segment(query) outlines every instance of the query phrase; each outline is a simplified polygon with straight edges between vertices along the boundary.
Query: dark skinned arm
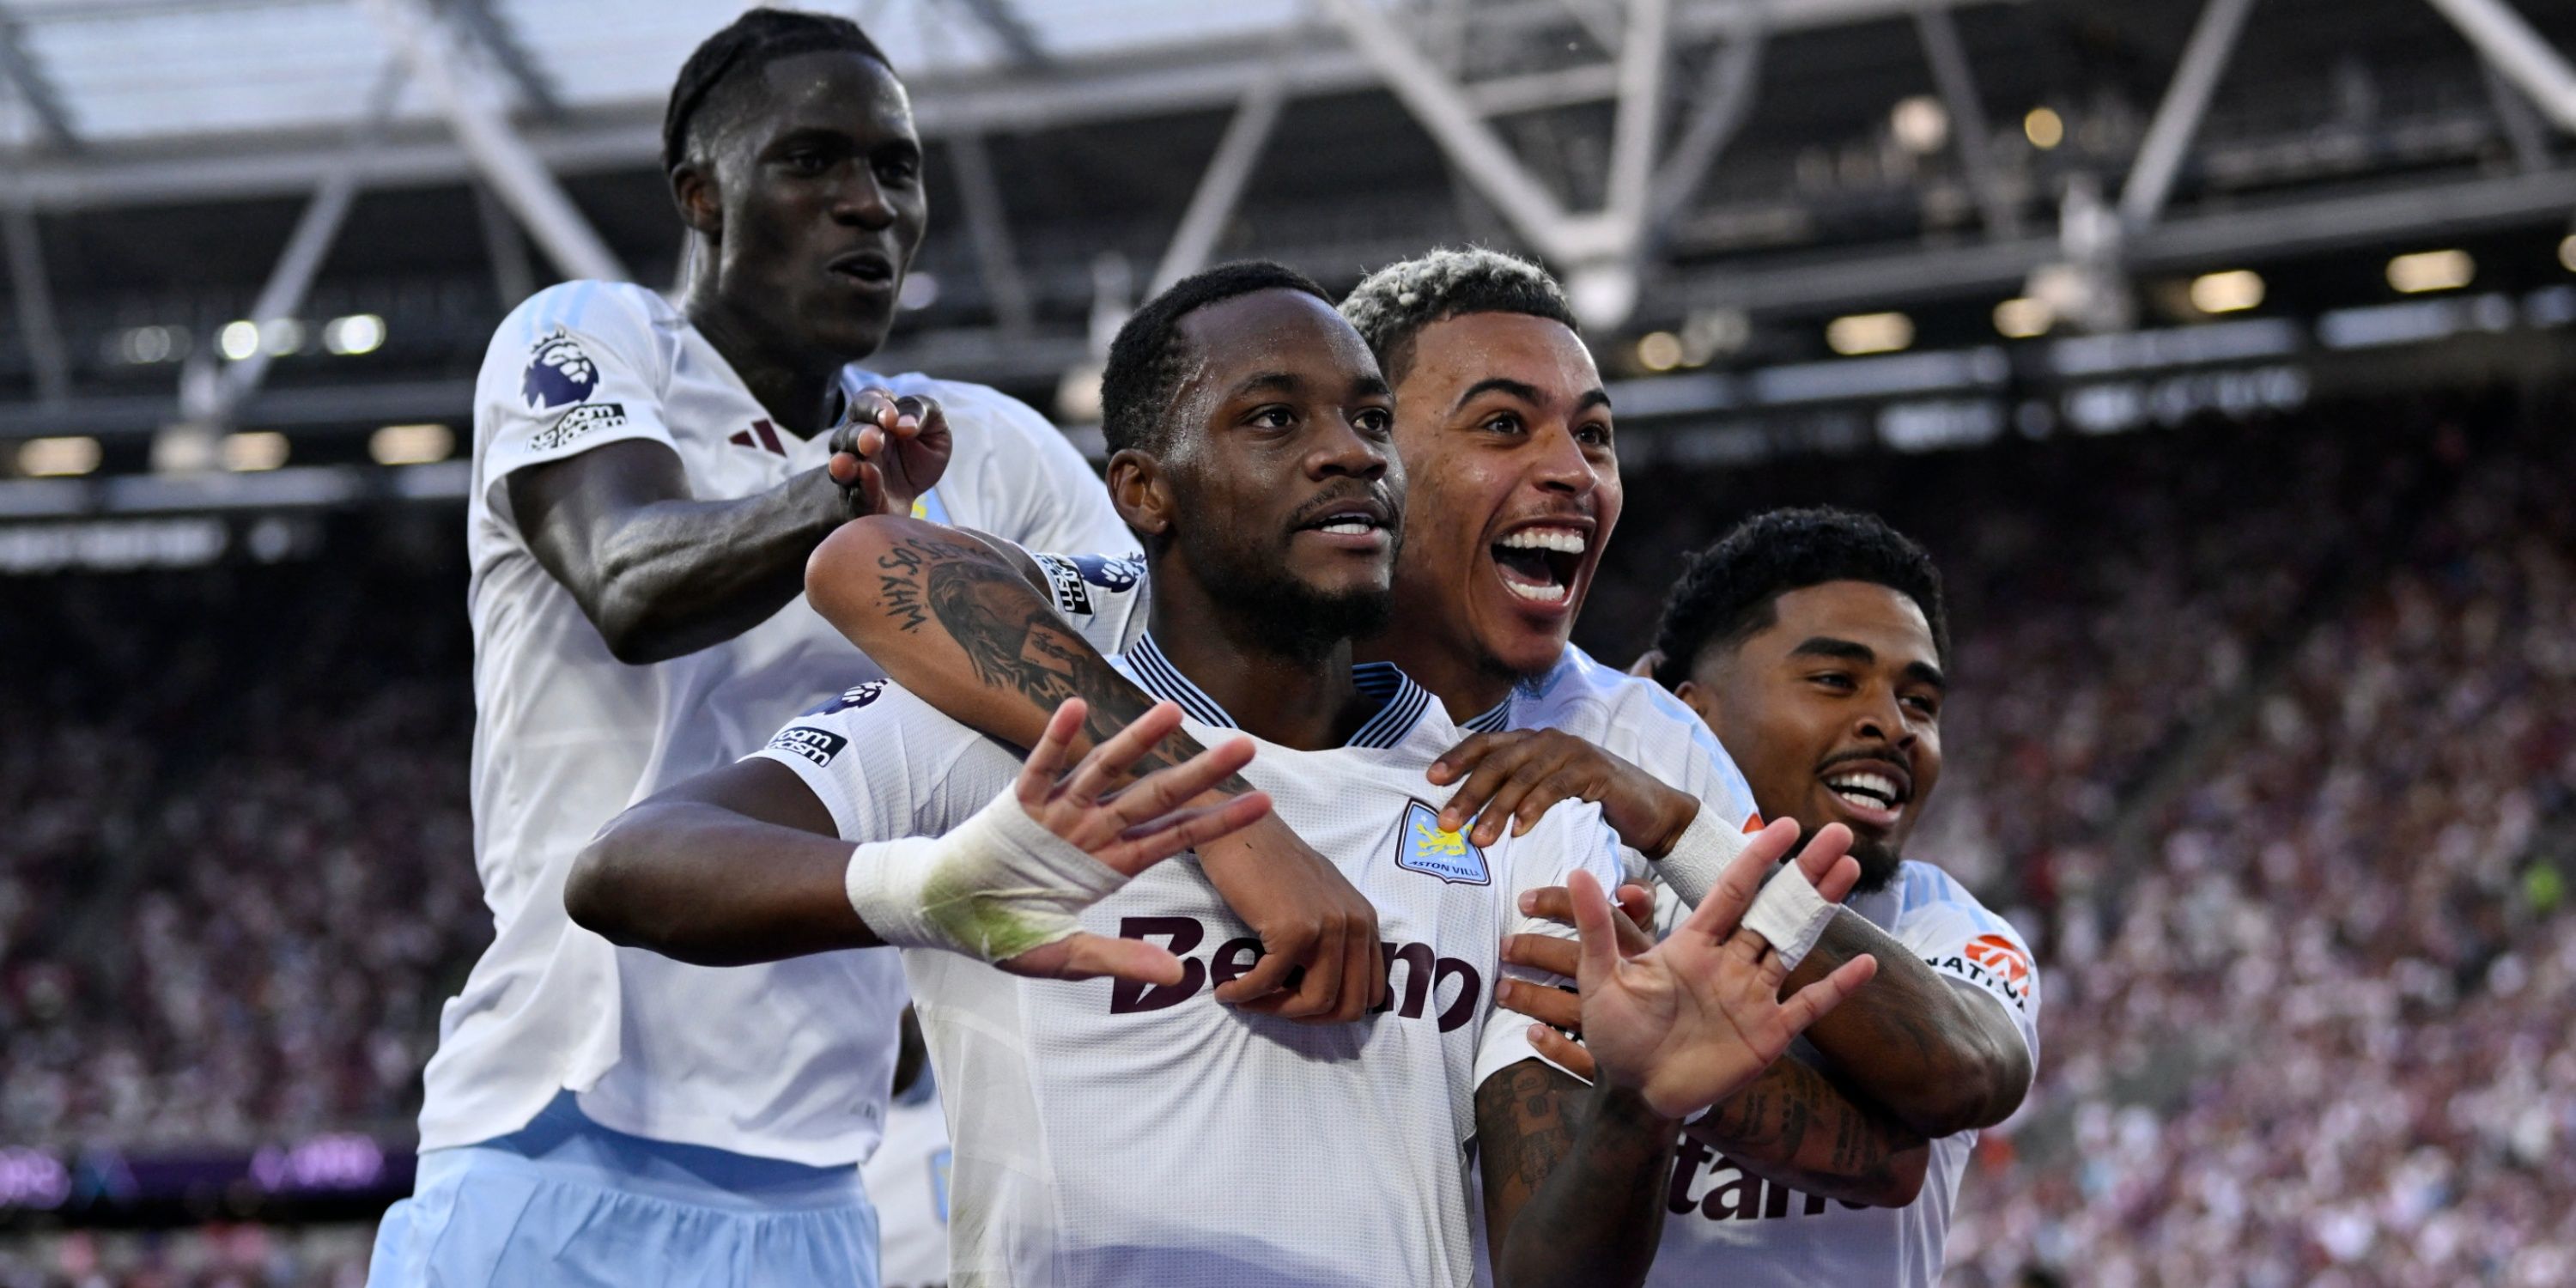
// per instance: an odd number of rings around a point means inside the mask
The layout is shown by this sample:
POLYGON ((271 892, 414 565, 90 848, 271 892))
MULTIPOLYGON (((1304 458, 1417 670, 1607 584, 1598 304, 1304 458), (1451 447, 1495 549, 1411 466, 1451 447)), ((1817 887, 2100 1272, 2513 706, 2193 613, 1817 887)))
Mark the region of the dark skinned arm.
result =
MULTIPOLYGON (((807 571, 808 601, 899 684, 966 726, 1015 746, 1029 746, 1056 705, 1071 696, 1086 700, 1087 713, 1078 752, 1128 725, 1154 703, 1048 606, 1027 570, 960 530, 905 517, 875 516, 844 525, 816 550, 807 571)), ((1228 906, 1260 938, 1265 951, 1252 970, 1215 991, 1220 1001, 1311 1022, 1354 1022, 1382 999, 1386 981, 1374 910, 1334 866, 1273 815, 1199 850, 1199 863, 1228 906)), ((1139 774, 1197 755, 1197 742, 1174 732, 1134 763, 1139 774)), ((1217 790, 1237 795, 1249 787, 1235 780, 1217 790)))
MULTIPOLYGON (((1928 1142, 1881 1109, 1855 1098, 1829 1076, 1791 1054, 1775 1062, 1751 1083, 1687 1129, 1693 1136, 1756 1174, 1826 1198, 1885 1207, 1904 1206, 1918 1195, 1929 1161, 1928 1142)), ((1592 1073, 1590 1052, 1563 1032, 1580 1030, 1580 1003, 1574 991, 1507 976, 1498 986, 1498 1003, 1550 1026, 1533 1038, 1541 1054, 1580 1075, 1592 1073)), ((1504 961, 1571 979, 1577 966, 1577 945, 1549 935, 1521 934, 1505 939, 1504 961)), ((1622 887, 1615 925, 1623 954, 1636 955, 1654 946, 1637 919, 1652 919, 1653 899, 1641 886, 1622 887)), ((1566 891, 1559 887, 1532 891, 1532 915, 1569 920, 1572 912, 1566 891)))
POLYGON ((2000 1123, 2020 1106, 2033 1076, 2027 1046, 1999 1001, 1934 971, 1914 953, 1859 914, 1844 909, 1784 984, 1784 996, 1864 953, 1876 957, 1880 971, 1870 985, 1812 1026, 1805 1036, 1857 1096, 1884 1108, 1896 1121, 1920 1136, 1936 1138, 2000 1123))
POLYGON ((1488 1078, 1476 1091, 1476 1119, 1489 1246, 1496 1288, 1591 1287, 1642 1284, 1660 1243, 1666 1187, 1679 1135, 1678 1123, 1655 1114, 1633 1090, 1587 1085, 1538 1060, 1524 1060, 1488 1078))
POLYGON ((881 944, 851 905, 844 882, 853 846, 839 837, 827 808, 791 769, 753 757, 690 779, 635 805, 610 822, 579 855, 566 881, 565 905, 574 922, 622 946, 643 948, 692 964, 724 967, 881 944))

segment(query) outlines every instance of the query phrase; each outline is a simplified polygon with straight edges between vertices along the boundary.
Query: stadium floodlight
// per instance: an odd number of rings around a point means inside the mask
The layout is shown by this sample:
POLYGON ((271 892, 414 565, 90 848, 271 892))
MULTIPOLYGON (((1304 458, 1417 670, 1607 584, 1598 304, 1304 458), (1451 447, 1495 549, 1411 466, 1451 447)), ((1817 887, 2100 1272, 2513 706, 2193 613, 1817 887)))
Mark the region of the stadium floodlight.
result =
POLYGON ((446 460, 454 451, 454 435, 449 426, 439 423, 386 425, 374 431, 369 440, 370 455, 377 463, 389 466, 426 464, 446 460))
POLYGON ((898 299, 899 306, 906 311, 916 311, 930 307, 940 297, 941 283, 934 274, 914 270, 906 275, 900 289, 898 299))
POLYGON ((236 320, 226 324, 218 334, 218 348, 223 357, 235 362, 247 360, 259 351, 261 337, 259 324, 249 320, 236 320))
POLYGON ((2249 270, 2229 270, 2202 275, 2191 283, 2188 294, 2192 305, 2204 313, 2215 314, 2244 311, 2258 307, 2265 298, 2265 283, 2259 275, 2249 270))
POLYGON ((2391 259, 2386 266, 2386 277, 2391 287, 2402 293, 2413 294, 2456 289, 2466 286, 2474 279, 2475 267, 2472 257, 2464 250, 2446 249, 2400 255, 2391 259))
POLYGON ((2562 239, 2558 248, 2558 259, 2562 266, 2571 272, 2576 272, 2576 232, 2572 232, 2562 239))
POLYGON ((370 312, 332 318, 323 328, 323 345, 332 355, 357 356, 374 352, 383 345, 388 330, 383 318, 370 312))
POLYGON ((20 445, 16 458, 18 471, 26 477, 65 477, 85 475, 96 471, 101 459, 101 448, 97 439, 85 436, 62 436, 29 439, 20 445))
POLYGON ((252 431, 226 435, 221 442, 220 455, 224 468, 234 472, 259 472, 277 469, 287 461, 290 446, 284 434, 272 431, 252 431))
POLYGON ((1927 156, 1941 151, 1948 141, 1950 129, 1949 113, 1939 100, 1927 95, 1914 95, 1899 101, 1891 112, 1890 129, 1897 143, 1911 153, 1927 156))
POLYGON ((2034 147, 2043 150, 2053 149, 2063 142, 2065 131, 2064 121, 2058 112, 2046 106, 2039 106, 2031 109, 2024 117, 2023 126, 2026 138, 2034 147))
POLYGON ((1064 422, 1074 424, 1097 424, 1102 414, 1102 379, 1105 365, 1096 362, 1081 364, 1063 371, 1059 381, 1056 402, 1059 416, 1064 422))
POLYGON ((1998 304, 1993 311, 1993 322, 1997 331, 2008 338, 2023 339, 2035 338, 2049 331, 2055 322, 2054 311, 2047 301, 2025 296, 2006 300, 1998 304))
POLYGON ((147 325, 127 329, 118 336, 115 351, 116 359, 128 365, 150 365, 169 361, 179 356, 186 346, 187 334, 184 328, 159 325, 147 325))
POLYGON ((1915 330, 1910 318, 1897 311, 1838 317, 1827 325, 1826 334, 1828 346, 1837 354, 1853 356, 1901 351, 1912 345, 1915 330))
POLYGON ((1655 331, 1641 337, 1636 346, 1636 355, 1639 365, 1651 372, 1667 372, 1682 364, 1684 357, 1684 347, 1680 336, 1668 331, 1655 331))
POLYGON ((260 347, 271 356, 284 356, 294 354, 302 349, 306 336, 306 328, 301 321, 291 318, 272 318, 258 328, 260 347))

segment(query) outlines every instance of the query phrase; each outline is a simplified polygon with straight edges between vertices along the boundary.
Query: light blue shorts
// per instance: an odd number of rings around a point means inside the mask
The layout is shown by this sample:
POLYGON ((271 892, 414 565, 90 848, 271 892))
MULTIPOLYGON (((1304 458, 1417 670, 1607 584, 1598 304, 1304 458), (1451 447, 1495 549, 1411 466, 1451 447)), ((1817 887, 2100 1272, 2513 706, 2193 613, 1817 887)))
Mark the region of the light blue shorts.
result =
POLYGON ((879 1281, 878 1225, 854 1167, 822 1168, 634 1137, 599 1126, 581 1115, 567 1091, 521 1132, 476 1145, 429 1151, 421 1155, 413 1196, 389 1208, 376 1235, 368 1288, 634 1288, 646 1285, 685 1285, 689 1288, 875 1288, 879 1281))

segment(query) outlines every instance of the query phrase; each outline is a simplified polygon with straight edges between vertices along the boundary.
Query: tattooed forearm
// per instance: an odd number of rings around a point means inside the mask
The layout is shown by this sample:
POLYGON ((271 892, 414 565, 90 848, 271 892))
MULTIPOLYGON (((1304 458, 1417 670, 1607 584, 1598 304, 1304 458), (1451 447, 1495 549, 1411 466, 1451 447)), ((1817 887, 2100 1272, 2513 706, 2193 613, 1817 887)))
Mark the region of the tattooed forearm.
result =
POLYGON ((1689 1129, 1694 1136, 1749 1171, 1808 1193, 1851 1202, 1898 1206, 1913 1199, 1929 1159, 1928 1141, 1884 1112, 1855 1101, 1822 1072, 1791 1055, 1776 1062, 1752 1083, 1689 1129))
POLYGON ((1533 1059, 1497 1073, 1477 1091, 1477 1117, 1489 1236, 1497 1286, 1639 1284, 1652 1261, 1661 1230, 1664 1178, 1670 1170, 1677 1132, 1631 1093, 1587 1086, 1533 1059))
POLYGON ((1864 953, 1876 958, 1880 970, 1870 984, 1808 1030, 1807 1039, 1848 1076, 1856 1091, 1915 1131, 1933 1138, 1998 1122, 2018 1107, 2030 1079, 2026 1050, 2002 1010, 1962 996, 1949 978, 1932 970, 1916 954, 1856 913, 1846 911, 1830 924, 1815 948, 1784 983, 1784 996, 1864 953))
MULTIPOLYGON (((903 632, 915 634, 935 623, 965 656, 977 683, 988 691, 1015 695, 1028 703, 1032 729, 1067 698, 1082 697, 1088 705, 1084 734, 1094 743, 1125 727, 1153 705, 1151 698, 1111 666, 1081 635, 1048 609, 1039 591, 986 547, 972 542, 907 536, 896 541, 878 558, 880 612, 903 632)), ((1141 776, 1188 759, 1202 748, 1185 734, 1174 733, 1135 762, 1128 776, 1141 776)), ((1219 788, 1236 793, 1251 789, 1238 775, 1219 788)))

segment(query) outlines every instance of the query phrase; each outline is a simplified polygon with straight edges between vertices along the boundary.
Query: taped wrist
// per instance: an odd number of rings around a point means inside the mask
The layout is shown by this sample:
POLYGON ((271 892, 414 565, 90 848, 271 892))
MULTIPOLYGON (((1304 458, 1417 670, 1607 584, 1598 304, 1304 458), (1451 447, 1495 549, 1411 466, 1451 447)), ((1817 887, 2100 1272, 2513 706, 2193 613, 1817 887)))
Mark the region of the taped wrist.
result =
POLYGON ((1715 812, 1705 802, 1663 858, 1654 862, 1663 879, 1685 903, 1695 908, 1715 885, 1726 866, 1733 861, 1749 841, 1747 837, 1715 818, 1715 812))
POLYGON ((1026 812, 1012 792, 1007 791, 946 836, 863 843, 855 849, 845 875, 845 890, 854 909, 879 939, 892 946, 940 948, 996 963, 1075 934, 1077 913, 1124 885, 1129 879, 1047 830, 1026 812))
POLYGON ((1762 934, 1787 967, 1793 970, 1813 947, 1837 913, 1836 905, 1826 902, 1794 862, 1772 873, 1740 922, 1740 927, 1762 934))

